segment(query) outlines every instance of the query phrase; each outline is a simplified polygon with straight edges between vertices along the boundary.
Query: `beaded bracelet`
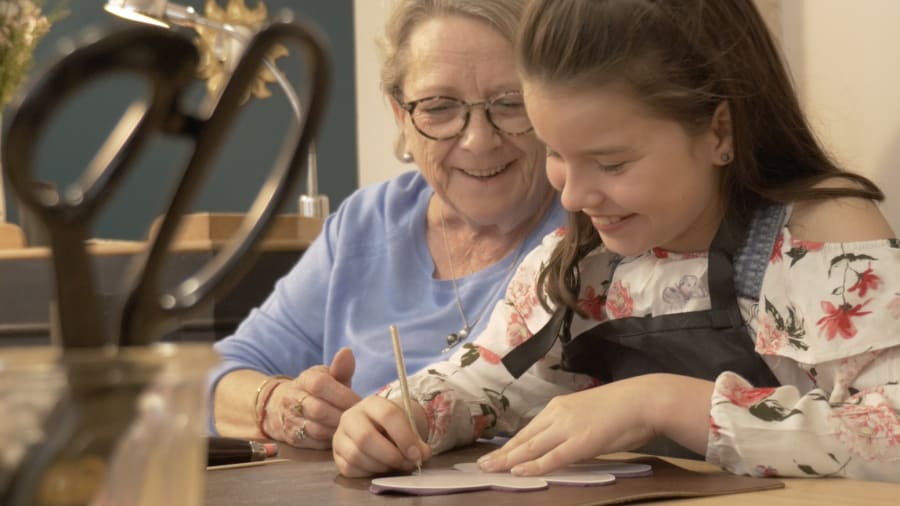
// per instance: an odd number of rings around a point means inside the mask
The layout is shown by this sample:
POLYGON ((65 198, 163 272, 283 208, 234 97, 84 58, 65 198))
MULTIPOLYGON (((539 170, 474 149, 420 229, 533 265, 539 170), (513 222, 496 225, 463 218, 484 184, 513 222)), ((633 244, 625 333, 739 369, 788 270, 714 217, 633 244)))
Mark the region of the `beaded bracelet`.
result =
POLYGON ((264 426, 267 405, 277 387, 283 383, 290 381, 291 377, 276 377, 279 381, 274 382, 267 392, 263 395, 261 408, 258 414, 257 424, 259 432, 267 439, 274 439, 265 431, 264 426))
POLYGON ((257 425, 259 424, 259 396, 269 383, 270 381, 283 378, 288 380, 291 376, 286 376, 282 374, 279 374, 275 376, 266 376, 266 379, 256 387, 256 393, 253 397, 253 404, 250 408, 253 413, 253 418, 257 425))

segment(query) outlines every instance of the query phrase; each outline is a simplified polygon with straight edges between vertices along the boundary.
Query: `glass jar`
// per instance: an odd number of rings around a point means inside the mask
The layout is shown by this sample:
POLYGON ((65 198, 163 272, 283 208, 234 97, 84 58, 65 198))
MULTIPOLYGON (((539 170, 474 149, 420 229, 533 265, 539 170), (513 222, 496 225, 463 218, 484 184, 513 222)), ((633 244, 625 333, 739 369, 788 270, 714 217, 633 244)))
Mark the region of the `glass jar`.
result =
POLYGON ((26 505, 53 506, 154 506, 171 504, 199 506, 203 503, 206 459, 207 373, 217 362, 217 357, 209 344, 182 344, 162 343, 151 346, 120 349, 103 348, 68 351, 63 355, 57 347, 0 347, 0 452, 0 503, 12 506, 26 505))

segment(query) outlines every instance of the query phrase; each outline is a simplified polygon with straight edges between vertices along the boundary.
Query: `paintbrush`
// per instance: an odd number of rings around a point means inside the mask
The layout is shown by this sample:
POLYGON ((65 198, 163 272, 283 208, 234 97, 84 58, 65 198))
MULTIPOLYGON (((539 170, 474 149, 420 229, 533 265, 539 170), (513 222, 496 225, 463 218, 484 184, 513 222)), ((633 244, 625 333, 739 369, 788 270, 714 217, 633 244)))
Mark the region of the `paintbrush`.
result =
MULTIPOLYGON (((403 407, 413 432, 418 436, 418 432, 411 408, 407 377, 403 354, 400 344, 398 331, 396 325, 390 325, 390 330, 393 346, 398 377, 401 389, 403 407)), ((421 474, 421 458, 416 461, 418 474, 421 474)))

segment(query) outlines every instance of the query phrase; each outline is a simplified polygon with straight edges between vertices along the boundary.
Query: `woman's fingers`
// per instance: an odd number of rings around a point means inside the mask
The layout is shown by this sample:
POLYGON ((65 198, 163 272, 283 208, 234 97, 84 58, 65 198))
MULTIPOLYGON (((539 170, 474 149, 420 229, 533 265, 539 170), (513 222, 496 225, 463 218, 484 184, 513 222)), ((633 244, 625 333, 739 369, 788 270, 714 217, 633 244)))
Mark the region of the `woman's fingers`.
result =
MULTIPOLYGON (((328 367, 321 365, 312 367, 302 372, 294 382, 302 390, 326 402, 334 408, 338 415, 358 402, 361 398, 348 386, 350 381, 349 377, 336 378, 332 376, 328 367)), ((343 373, 347 373, 346 369, 343 373)))
POLYGON ((266 420, 268 434, 297 447, 323 449, 330 447, 332 438, 337 426, 341 413, 329 404, 314 397, 310 394, 302 390, 294 383, 286 383, 279 387, 276 399, 268 404, 266 420))
MULTIPOLYGON (((280 401, 280 408, 286 412, 288 417, 293 418, 298 420, 303 419, 314 421, 323 426, 331 428, 332 432, 337 426, 343 411, 336 408, 325 399, 322 399, 309 392, 302 390, 298 385, 294 384, 290 391, 290 394, 284 396, 280 401)), ((328 438, 332 437, 329 433, 328 438)))
MULTIPOLYGON (((360 397, 348 387, 349 381, 349 376, 338 378, 332 376, 327 367, 321 365, 312 367, 304 371, 293 381, 288 386, 280 400, 281 408, 287 411, 297 418, 302 418, 314 421, 319 424, 332 430, 336 428, 342 414, 345 410, 359 401, 360 397), (341 382, 346 380, 347 384, 341 382)), ((348 349, 342 350, 343 362, 352 361, 352 353, 348 349)), ((343 369, 342 373, 352 375, 352 369, 343 369)))
POLYGON ((323 426, 311 420, 292 418, 283 420, 282 432, 283 440, 296 447, 301 448, 326 449, 331 447, 331 443, 334 432, 333 428, 323 426))
POLYGON ((344 411, 359 401, 360 397, 348 387, 354 370, 352 351, 342 348, 335 360, 335 372, 337 377, 333 376, 329 367, 322 365, 313 366, 305 370, 293 381, 284 383, 278 387, 267 409, 267 421, 269 434, 296 447, 324 449, 331 447, 333 437, 344 411))
POLYGON ((351 387, 352 377, 355 370, 355 358, 351 349, 347 347, 343 347, 335 355, 329 368, 329 374, 347 387, 351 387))

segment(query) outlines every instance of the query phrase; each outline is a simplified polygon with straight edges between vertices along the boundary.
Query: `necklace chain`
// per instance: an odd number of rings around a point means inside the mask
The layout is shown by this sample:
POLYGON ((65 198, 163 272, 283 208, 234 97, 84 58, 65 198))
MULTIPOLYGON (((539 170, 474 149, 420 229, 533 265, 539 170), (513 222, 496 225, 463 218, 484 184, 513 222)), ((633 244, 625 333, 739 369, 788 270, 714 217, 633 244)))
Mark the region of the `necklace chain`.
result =
POLYGON ((500 291, 507 285, 511 278, 520 257, 525 241, 519 246, 515 257, 510 265, 502 283, 497 286, 491 294, 486 305, 482 308, 471 323, 466 316, 462 303, 462 300, 456 279, 455 269, 453 263, 446 231, 446 224, 443 211, 443 203, 439 209, 439 213, 443 243, 450 271, 450 279, 454 294, 455 302, 459 313, 464 325, 462 329, 457 332, 448 334, 446 338, 447 346, 441 351, 445 353, 467 338, 472 328, 477 325, 500 291))

